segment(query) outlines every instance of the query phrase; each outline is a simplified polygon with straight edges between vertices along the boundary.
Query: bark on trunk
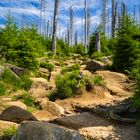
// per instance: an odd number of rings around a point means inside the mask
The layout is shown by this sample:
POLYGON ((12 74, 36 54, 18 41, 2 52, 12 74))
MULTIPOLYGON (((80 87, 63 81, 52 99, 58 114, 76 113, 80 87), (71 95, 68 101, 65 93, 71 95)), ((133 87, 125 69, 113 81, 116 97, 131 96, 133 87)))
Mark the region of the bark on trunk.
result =
POLYGON ((100 37, 100 33, 98 33, 100 32, 96 33, 96 51, 98 52, 102 51, 101 50, 100 37))
POLYGON ((52 41, 52 50, 54 54, 55 56, 56 54, 56 44, 57 32, 57 28, 58 14, 58 0, 55 0, 54 10, 54 14, 53 27, 52 41))

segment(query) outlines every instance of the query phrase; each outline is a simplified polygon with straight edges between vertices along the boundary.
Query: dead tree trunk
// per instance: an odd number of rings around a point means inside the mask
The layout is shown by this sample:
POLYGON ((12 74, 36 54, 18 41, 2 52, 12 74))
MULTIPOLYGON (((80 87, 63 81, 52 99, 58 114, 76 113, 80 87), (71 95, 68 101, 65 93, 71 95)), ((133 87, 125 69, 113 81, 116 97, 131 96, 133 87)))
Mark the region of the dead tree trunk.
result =
POLYGON ((39 0, 40 3, 40 34, 44 35, 45 38, 45 28, 46 28, 46 25, 45 24, 46 24, 46 19, 45 19, 46 1, 45 0, 39 0), (44 25, 44 27, 43 26, 44 25), (43 29, 44 28, 44 29, 43 29), (44 31, 44 32, 43 32, 44 31))
POLYGON ((70 33, 70 46, 74 45, 73 44, 73 10, 71 5, 70 8, 70 31, 69 29, 70 33))
POLYGON ((106 0, 102 0, 102 5, 103 5, 102 9, 103 7, 102 12, 102 23, 103 31, 105 34, 106 30, 106 19, 107 15, 106 10, 107 1, 106 0))
POLYGON ((70 36, 69 27, 67 30, 67 42, 70 47, 70 36))
POLYGON ((54 14, 53 27, 52 41, 52 50, 54 54, 55 56, 56 54, 56 41, 57 33, 57 29, 58 15, 58 0, 55 0, 54 9, 54 14))
POLYGON ((47 39, 49 36, 49 31, 50 23, 48 19, 47 24, 47 39))
POLYGON ((87 13, 87 47, 89 47, 90 35, 90 10, 88 6, 87 13))
POLYGON ((75 38, 74 36, 75 41, 75 45, 79 44, 78 43, 78 39, 77 30, 75 33, 75 38))
POLYGON ((121 9, 121 17, 124 18, 126 13, 126 6, 124 2, 122 0, 121 9))
POLYGON ((115 33, 116 23, 117 9, 117 4, 116 0, 112 0, 112 37, 115 37, 115 33))
POLYGON ((136 6, 134 4, 134 13, 133 18, 134 16, 134 21, 136 21, 136 6))
POLYGON ((84 5, 85 3, 84 10, 85 18, 84 31, 85 37, 84 35, 85 39, 84 37, 85 50, 85 54, 87 51, 87 0, 85 0, 84 5))
POLYGON ((139 26, 140 24, 140 4, 139 6, 139 26))
POLYGON ((98 31, 96 34, 96 51, 99 52, 101 51, 101 47, 100 38, 100 33, 98 31))

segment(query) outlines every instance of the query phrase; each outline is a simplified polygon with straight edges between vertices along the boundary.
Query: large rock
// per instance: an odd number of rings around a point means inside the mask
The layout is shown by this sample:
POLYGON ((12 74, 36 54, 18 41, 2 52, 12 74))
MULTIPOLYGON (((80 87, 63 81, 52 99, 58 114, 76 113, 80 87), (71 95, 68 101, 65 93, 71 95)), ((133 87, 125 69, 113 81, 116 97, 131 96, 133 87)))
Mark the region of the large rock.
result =
POLYGON ((6 107, 15 106, 19 107, 25 110, 27 110, 27 106, 23 103, 20 101, 12 101, 5 103, 5 105, 6 107))
POLYGON ((31 121, 36 121, 37 119, 30 113, 23 109, 16 106, 12 106, 8 108, 3 111, 0 116, 0 120, 9 121, 17 123, 21 123, 22 121, 33 120, 31 121))
POLYGON ((46 110, 50 112, 52 114, 58 116, 64 115, 65 113, 65 112, 64 108, 53 102, 49 101, 42 100, 41 104, 41 108, 44 110, 46 110))
POLYGON ((28 71, 23 68, 18 67, 11 64, 5 64, 6 67, 12 70, 15 74, 19 76, 25 73, 26 71, 28 71))
POLYGON ((18 128, 17 134, 12 137, 12 140, 84 140, 82 136, 76 131, 61 127, 60 127, 56 125, 44 122, 26 122, 22 123, 19 129, 18 128))
POLYGON ((128 77, 125 75, 120 73, 108 71, 96 71, 96 73, 94 74, 100 75, 103 79, 105 83, 105 87, 110 91, 112 95, 123 96, 125 96, 132 95, 132 91, 133 83, 129 82, 128 77))
POLYGON ((42 98, 47 97, 51 90, 53 90, 55 87, 55 85, 49 83, 46 79, 42 78, 34 78, 32 79, 33 81, 31 88, 29 92, 30 95, 36 98, 42 98))
POLYGON ((99 61, 92 60, 92 61, 87 62, 85 69, 85 70, 89 70, 89 71, 93 72, 97 70, 101 70, 105 69, 105 67, 104 63, 103 63, 99 61))
POLYGON ((40 73, 41 77, 48 77, 50 72, 49 71, 49 70, 45 68, 41 68, 40 66, 39 71, 39 75, 40 73))
POLYGON ((56 118, 58 116, 56 116, 52 114, 48 111, 44 110, 46 111, 42 110, 36 110, 38 111, 34 111, 33 114, 39 121, 50 121, 56 118))

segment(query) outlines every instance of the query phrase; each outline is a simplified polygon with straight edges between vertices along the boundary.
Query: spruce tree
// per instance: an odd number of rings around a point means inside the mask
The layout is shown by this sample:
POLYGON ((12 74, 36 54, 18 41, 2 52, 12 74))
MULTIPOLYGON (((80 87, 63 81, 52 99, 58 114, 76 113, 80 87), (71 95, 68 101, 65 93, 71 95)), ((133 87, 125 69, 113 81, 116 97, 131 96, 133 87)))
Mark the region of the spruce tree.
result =
POLYGON ((121 22, 118 30, 118 34, 117 38, 116 47, 115 47, 116 49, 113 63, 113 67, 115 70, 120 72, 131 71, 132 68, 135 67, 135 62, 139 57, 138 55, 140 51, 140 44, 138 40, 138 39, 140 36, 140 32, 138 27, 134 21, 129 16, 125 16, 125 17, 121 19, 121 22))

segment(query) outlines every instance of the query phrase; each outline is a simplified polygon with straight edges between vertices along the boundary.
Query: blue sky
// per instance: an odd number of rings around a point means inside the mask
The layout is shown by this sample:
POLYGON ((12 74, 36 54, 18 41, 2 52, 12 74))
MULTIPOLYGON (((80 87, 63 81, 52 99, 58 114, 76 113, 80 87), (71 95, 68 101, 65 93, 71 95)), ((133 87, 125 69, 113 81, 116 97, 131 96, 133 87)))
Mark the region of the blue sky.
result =
MULTIPOLYGON (((16 17, 18 23, 21 24, 23 15, 24 13, 24 22, 27 24, 32 23, 39 24, 40 9, 39 0, 1 0, 0 3, 0 26, 3 26, 3 20, 5 19, 5 15, 10 11, 12 15, 16 17)), ((83 14, 84 0, 58 0, 60 1, 59 6, 59 21, 58 26, 59 32, 57 33, 61 36, 65 33, 68 26, 69 20, 69 8, 72 4, 73 5, 74 15, 74 30, 77 31, 81 36, 82 30, 83 14)), ((90 10, 91 17, 90 19, 91 25, 90 32, 93 32, 95 28, 99 25, 101 18, 101 4, 102 0, 87 0, 90 10)), ((140 0, 124 0, 127 6, 128 12, 132 14, 134 10, 134 6, 136 7, 137 19, 139 19, 138 16, 139 16, 138 13, 140 5, 140 0)), ((46 20, 51 20, 53 16, 54 4, 54 0, 46 0, 46 20)), ((107 0, 108 2, 107 6, 108 8, 108 13, 111 14, 110 9, 111 11, 111 0, 107 0)), ((108 20, 108 26, 110 26, 110 20, 108 20)), ((122 0, 117 0, 120 1, 122 0)))

